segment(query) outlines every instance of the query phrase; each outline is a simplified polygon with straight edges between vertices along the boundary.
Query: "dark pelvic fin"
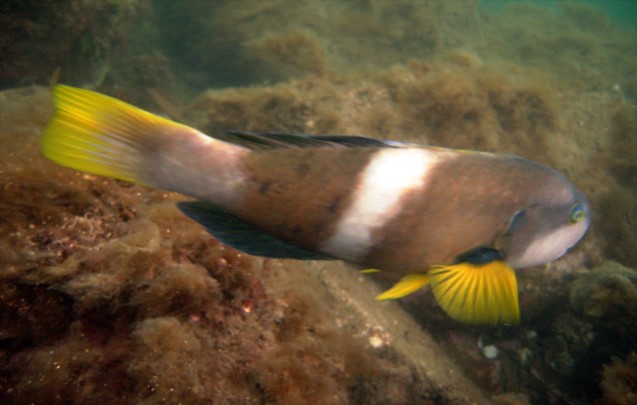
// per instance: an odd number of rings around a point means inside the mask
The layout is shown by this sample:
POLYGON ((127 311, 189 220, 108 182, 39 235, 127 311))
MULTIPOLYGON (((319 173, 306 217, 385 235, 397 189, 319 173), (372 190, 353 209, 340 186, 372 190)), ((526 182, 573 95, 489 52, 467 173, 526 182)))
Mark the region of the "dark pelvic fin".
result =
POLYGON ((341 147, 375 147, 379 148, 408 146, 408 144, 392 141, 386 141, 360 136, 332 135, 312 135, 298 134, 276 133, 243 131, 231 131, 219 138, 251 149, 299 148, 341 147))
POLYGON ((456 263, 461 263, 466 262, 475 265, 484 265, 491 262, 505 259, 500 251, 490 247, 478 247, 460 255, 456 259, 456 263))
POLYGON ((275 258, 289 258, 303 260, 333 260, 334 258, 304 249, 300 247, 290 244, 261 231, 256 229, 251 225, 209 203, 201 201, 178 202, 179 209, 190 218, 206 227, 207 231, 217 239, 227 245, 236 249, 252 255, 275 258))

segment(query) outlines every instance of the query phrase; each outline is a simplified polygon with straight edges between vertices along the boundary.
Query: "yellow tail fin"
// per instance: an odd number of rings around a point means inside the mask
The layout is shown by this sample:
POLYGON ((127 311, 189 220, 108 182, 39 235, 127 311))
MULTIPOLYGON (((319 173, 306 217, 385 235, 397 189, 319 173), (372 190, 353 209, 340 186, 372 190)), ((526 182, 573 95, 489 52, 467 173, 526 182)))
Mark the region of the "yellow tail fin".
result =
POLYGON ((41 140, 41 148, 44 156, 61 165, 91 173, 147 185, 143 175, 144 160, 145 154, 157 139, 152 136, 166 132, 166 128, 192 129, 144 111, 119 100, 91 91, 58 84, 53 91, 56 111, 41 140))

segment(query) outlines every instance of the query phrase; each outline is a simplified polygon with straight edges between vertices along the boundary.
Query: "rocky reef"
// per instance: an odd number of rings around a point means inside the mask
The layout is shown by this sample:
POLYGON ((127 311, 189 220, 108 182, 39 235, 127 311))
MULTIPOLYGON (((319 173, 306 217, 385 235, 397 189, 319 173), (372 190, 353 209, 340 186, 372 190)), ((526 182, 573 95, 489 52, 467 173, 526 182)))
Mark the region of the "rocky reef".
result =
POLYGON ((0 108, 0 403, 269 403, 364 404, 449 403, 633 403, 636 394, 637 300, 637 134, 635 29, 623 27, 598 10, 574 0, 549 9, 516 1, 504 9, 471 1, 253 1, 237 2, 68 0, 49 8, 30 2, 8 2, 0 7, 1 47, 0 108), (518 327, 470 328, 449 320, 426 290, 397 302, 375 302, 373 297, 393 281, 358 273, 347 264, 275 260, 248 256, 222 245, 178 212, 174 204, 185 197, 60 168, 40 157, 38 139, 52 111, 47 84, 54 81, 88 86, 193 126, 214 136, 232 129, 312 133, 357 134, 450 147, 513 153, 556 167, 590 197, 594 221, 587 237, 564 257, 546 266, 518 271, 522 322, 518 327))
POLYGON ((462 404, 484 395, 458 372, 433 340, 413 323, 395 304, 390 310, 372 301, 379 288, 344 265, 325 265, 251 257, 217 243, 203 228, 182 216, 174 204, 181 196, 88 175, 58 167, 39 156, 38 139, 52 110, 48 89, 37 87, 0 92, 3 198, 0 204, 0 344, 0 398, 3 403, 125 403, 311 403, 322 404, 383 402, 400 404, 443 398, 462 404), (405 340, 397 330, 411 330, 416 342, 405 340), (412 351, 419 354, 417 363, 407 359, 412 351))

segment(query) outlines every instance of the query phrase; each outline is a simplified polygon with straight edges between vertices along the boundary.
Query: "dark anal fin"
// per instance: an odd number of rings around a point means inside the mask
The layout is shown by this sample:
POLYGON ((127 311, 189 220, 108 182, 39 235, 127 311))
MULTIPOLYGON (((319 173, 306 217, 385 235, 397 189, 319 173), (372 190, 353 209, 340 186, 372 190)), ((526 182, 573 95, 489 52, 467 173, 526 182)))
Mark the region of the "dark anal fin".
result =
POLYGON ((212 236, 227 245, 241 251, 252 255, 275 258, 289 258, 303 260, 333 260, 334 258, 293 245, 274 237, 255 228, 251 225, 217 207, 212 204, 202 201, 178 202, 179 209, 190 218, 203 225, 212 236))

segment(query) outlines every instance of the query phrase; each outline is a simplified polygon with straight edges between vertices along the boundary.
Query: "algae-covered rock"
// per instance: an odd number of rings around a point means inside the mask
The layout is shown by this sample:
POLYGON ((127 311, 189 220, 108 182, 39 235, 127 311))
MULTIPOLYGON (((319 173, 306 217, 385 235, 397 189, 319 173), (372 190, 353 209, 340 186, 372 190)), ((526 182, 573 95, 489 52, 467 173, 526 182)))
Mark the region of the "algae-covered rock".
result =
POLYGON ((607 323, 611 322, 630 323, 637 320, 637 272, 613 261, 608 261, 593 269, 588 273, 579 277, 572 285, 570 293, 571 304, 578 313, 597 322, 607 323))
POLYGON ((637 355, 633 352, 623 360, 614 357, 610 364, 604 366, 603 374, 602 387, 604 393, 602 403, 610 405, 628 405, 637 402, 637 355))
POLYGON ((445 398, 454 403, 488 402, 483 393, 463 376, 427 333, 422 332, 394 303, 380 307, 373 299, 379 288, 343 265, 332 264, 317 268, 308 263, 250 257, 215 241, 203 228, 184 217, 175 206, 180 196, 85 174, 59 167, 41 157, 37 140, 51 112, 46 88, 0 93, 0 100, 13 114, 4 117, 0 132, 4 159, 0 163, 4 198, 0 202, 0 261, 0 402, 5 403, 184 403, 302 403, 335 404, 381 402, 398 404, 445 398), (401 336, 406 327, 415 338, 412 343, 401 336), (401 329, 393 331, 395 319, 401 319, 401 329), (381 346, 377 342, 378 331, 384 331, 381 346), (44 103, 44 108, 33 108, 33 103, 44 103), (415 362, 410 356, 419 353, 415 362))
POLYGON ((5 1, 0 7, 0 58, 3 62, 0 72, 0 88, 14 87, 18 84, 47 84, 58 71, 60 79, 69 84, 84 85, 100 85, 110 68, 115 54, 130 39, 133 28, 150 4, 148 0, 115 1, 111 0, 64 0, 53 2, 23 1, 5 1))
POLYGON ((634 350, 637 340, 635 268, 637 257, 636 133, 634 30, 620 27, 599 11, 579 2, 561 2, 550 8, 518 2, 375 0, 347 1, 147 1, 70 0, 51 3, 9 1, 0 5, 0 87, 55 81, 71 84, 86 85, 220 137, 226 130, 242 130, 365 135, 441 146, 519 154, 559 169, 590 198, 593 223, 585 240, 550 266, 518 271, 522 324, 516 327, 474 328, 451 321, 425 290, 397 304, 372 299, 382 288, 343 263, 311 263, 254 258, 224 246, 179 213, 174 204, 183 197, 61 168, 39 157, 38 138, 52 111, 47 88, 19 88, 0 92, 0 402, 5 403, 343 403, 489 403, 489 397, 500 403, 618 403, 634 394, 634 350))
POLYGON ((319 3, 306 0, 297 1, 257 0, 242 1, 240 5, 234 1, 201 2, 197 1, 160 1, 155 2, 161 29, 160 33, 165 53, 173 55, 176 69, 204 86, 217 87, 255 84, 264 81, 281 81, 313 75, 323 76, 355 70, 385 68, 409 55, 413 58, 431 58, 440 48, 452 43, 459 45, 458 30, 465 30, 475 24, 473 0, 466 0, 450 2, 438 0, 425 2, 411 1, 360 1, 346 2, 334 0, 319 3))

